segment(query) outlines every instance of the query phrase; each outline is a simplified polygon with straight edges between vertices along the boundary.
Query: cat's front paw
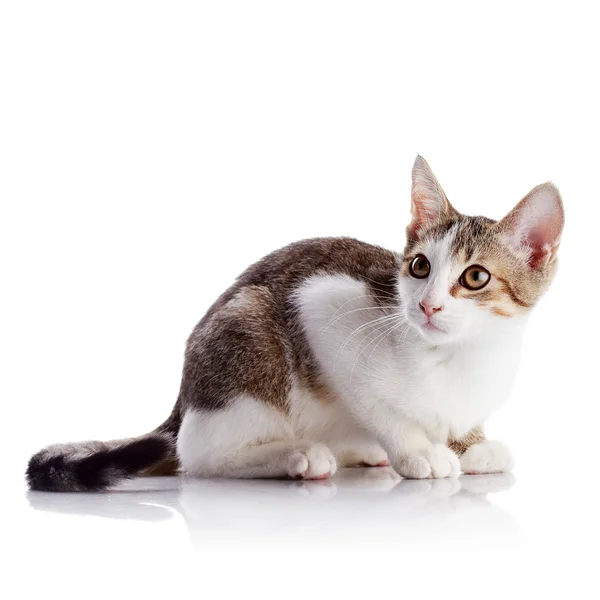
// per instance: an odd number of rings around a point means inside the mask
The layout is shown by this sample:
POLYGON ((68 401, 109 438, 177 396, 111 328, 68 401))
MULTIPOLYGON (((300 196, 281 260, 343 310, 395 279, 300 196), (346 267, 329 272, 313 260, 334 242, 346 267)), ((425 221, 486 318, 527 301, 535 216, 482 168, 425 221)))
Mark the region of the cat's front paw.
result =
POLYGON ((460 458, 460 464, 462 471, 466 474, 477 474, 500 473, 512 470, 514 466, 514 459, 511 452, 506 445, 499 441, 486 441, 471 445, 460 458))
POLYGON ((457 455, 444 444, 434 444, 422 451, 403 455, 395 462, 394 467, 397 472, 403 477, 409 479, 441 478, 452 477, 457 477, 460 472, 460 464, 457 455))
POLYGON ((337 469, 336 459, 327 446, 317 443, 306 448, 294 450, 289 456, 287 468, 289 477, 296 479, 326 479, 333 475, 337 469))

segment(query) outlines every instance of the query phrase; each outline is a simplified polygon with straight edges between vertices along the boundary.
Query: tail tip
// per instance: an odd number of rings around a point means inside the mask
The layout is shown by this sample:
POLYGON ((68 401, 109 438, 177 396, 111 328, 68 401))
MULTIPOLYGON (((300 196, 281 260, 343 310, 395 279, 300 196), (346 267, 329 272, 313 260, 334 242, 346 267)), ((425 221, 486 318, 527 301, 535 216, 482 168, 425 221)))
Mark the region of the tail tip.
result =
POLYGON ((153 435, 146 437, 114 443, 91 442, 76 444, 51 446, 33 455, 29 462, 25 475, 30 491, 69 492, 101 491, 108 488, 122 480, 134 477, 146 468, 163 459, 170 452, 170 441, 161 435, 153 435))

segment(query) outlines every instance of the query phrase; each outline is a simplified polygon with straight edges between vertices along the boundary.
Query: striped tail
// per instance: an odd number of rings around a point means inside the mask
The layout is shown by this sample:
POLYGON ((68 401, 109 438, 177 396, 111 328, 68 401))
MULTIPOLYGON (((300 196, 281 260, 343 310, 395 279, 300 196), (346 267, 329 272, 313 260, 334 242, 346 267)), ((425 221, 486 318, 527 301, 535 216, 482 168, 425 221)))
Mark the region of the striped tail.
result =
POLYGON ((94 441, 68 444, 58 444, 50 446, 37 453, 30 459, 26 473, 26 478, 31 490, 63 492, 79 492, 104 490, 122 481, 139 475, 168 474, 175 472, 178 468, 175 450, 176 432, 171 421, 166 423, 153 432, 139 437, 105 442, 94 441))

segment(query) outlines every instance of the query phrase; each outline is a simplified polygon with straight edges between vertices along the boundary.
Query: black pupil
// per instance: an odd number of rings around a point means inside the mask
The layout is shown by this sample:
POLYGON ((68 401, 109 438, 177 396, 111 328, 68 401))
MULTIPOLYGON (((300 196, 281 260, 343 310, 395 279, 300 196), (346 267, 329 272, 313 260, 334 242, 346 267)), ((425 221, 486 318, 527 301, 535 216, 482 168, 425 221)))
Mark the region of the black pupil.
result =
POLYGON ((416 267, 417 272, 422 272, 426 271, 427 265, 426 267, 426 262, 423 258, 419 258, 421 259, 418 259, 416 267))
POLYGON ((481 271, 477 270, 474 270, 472 273, 472 277, 474 280, 475 281, 479 281, 481 278, 481 271))

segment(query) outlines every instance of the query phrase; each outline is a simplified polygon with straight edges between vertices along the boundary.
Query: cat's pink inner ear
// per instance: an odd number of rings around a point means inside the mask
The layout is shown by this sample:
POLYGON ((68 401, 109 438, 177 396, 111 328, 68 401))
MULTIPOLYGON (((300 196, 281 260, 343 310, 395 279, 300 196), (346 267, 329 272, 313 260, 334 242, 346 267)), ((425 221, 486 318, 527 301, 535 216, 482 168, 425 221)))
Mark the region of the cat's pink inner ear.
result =
POLYGON ((519 203, 499 224, 505 231, 507 235, 506 239, 511 246, 518 251, 527 252, 529 265, 534 269, 542 268, 555 260, 564 224, 564 213, 561 197, 556 187, 550 183, 545 183, 534 188, 519 203))
POLYGON ((417 236, 419 230, 456 213, 450 204, 442 188, 428 164, 421 156, 417 156, 412 171, 411 213, 413 218, 407 229, 407 235, 411 238, 417 236))

